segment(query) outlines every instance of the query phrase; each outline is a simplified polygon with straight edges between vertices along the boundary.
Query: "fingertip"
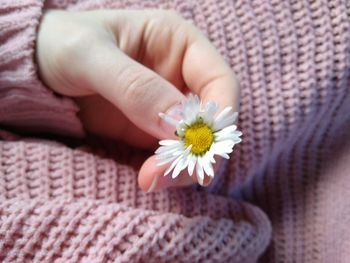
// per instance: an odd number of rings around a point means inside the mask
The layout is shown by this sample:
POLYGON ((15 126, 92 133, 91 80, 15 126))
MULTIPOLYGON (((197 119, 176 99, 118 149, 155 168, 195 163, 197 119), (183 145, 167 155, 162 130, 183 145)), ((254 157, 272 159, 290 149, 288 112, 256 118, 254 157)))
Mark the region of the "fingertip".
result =
POLYGON ((224 59, 210 42, 202 34, 198 34, 188 43, 190 43, 184 55, 183 68, 184 81, 189 89, 193 92, 199 95, 203 102, 214 101, 218 103, 220 110, 228 106, 232 106, 235 111, 239 111, 240 91, 240 87, 238 79, 231 67, 226 63, 224 59), (210 70, 209 70, 207 65, 211 65, 210 70))
POLYGON ((191 185, 196 182, 191 179, 194 178, 188 175, 186 171, 182 171, 176 178, 172 178, 170 173, 164 177, 164 173, 168 166, 168 165, 157 166, 157 161, 154 154, 146 160, 140 169, 138 179, 138 183, 141 189, 147 192, 154 192, 166 189, 172 187, 182 187, 191 185))
POLYGON ((155 178, 158 178, 157 172, 159 171, 154 154, 153 156, 149 157, 143 164, 140 169, 138 177, 138 181, 139 187, 143 190, 147 192, 152 189, 151 188, 154 183, 155 178))
POLYGON ((236 112, 238 112, 240 107, 240 92, 239 85, 235 77, 233 72, 230 74, 228 74, 224 77, 218 78, 214 80, 202 88, 199 93, 201 98, 202 102, 214 101, 218 103, 220 111, 227 107, 231 107, 236 112))

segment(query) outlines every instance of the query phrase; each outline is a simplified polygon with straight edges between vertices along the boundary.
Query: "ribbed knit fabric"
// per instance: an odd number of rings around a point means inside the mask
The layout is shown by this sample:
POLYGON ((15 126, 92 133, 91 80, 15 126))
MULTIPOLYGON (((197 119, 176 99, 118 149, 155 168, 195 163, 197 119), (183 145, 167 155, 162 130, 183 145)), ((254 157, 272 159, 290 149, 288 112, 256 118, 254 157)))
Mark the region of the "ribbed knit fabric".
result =
POLYGON ((144 193, 137 186, 136 172, 129 167, 116 164, 112 159, 103 159, 79 150, 74 151, 58 144, 42 142, 22 142, 0 143, 1 172, 1 203, 0 207, 1 223, 0 262, 26 262, 30 260, 37 262, 204 262, 254 262, 268 243, 270 227, 267 218, 260 210, 249 205, 224 198, 190 190, 167 191, 151 194, 144 193))
MULTIPOLYGON (((74 10, 105 8, 162 8, 175 9, 187 19, 192 20, 208 37, 230 64, 240 80, 241 88, 241 112, 238 124, 244 135, 242 144, 236 147, 229 164, 223 167, 209 188, 198 191, 192 189, 164 191, 160 193, 146 194, 137 189, 136 172, 128 166, 118 164, 115 159, 99 157, 93 149, 89 154, 78 149, 74 150, 54 142, 25 140, 3 132, 0 136, 8 139, 0 144, 0 182, 2 202, 0 208, 0 257, 3 262, 34 262, 164 262, 255 262, 262 252, 261 262, 347 262, 350 249, 350 162, 350 3, 338 0, 320 1, 295 1, 273 0, 260 1, 206 0, 197 1, 171 0, 139 0, 107 1, 88 0, 84 1, 46 1, 44 6, 74 10)), ((12 13, 20 14, 30 9, 21 6, 21 1, 8 1, 14 8, 2 9, 0 19, 12 13)), ((0 37, 15 43, 26 43, 2 32, 0 37)), ((2 70, 8 67, 0 61, 1 77, 8 74, 2 70)), ((62 121, 52 114, 51 123, 62 121)), ((32 17, 41 16, 38 7, 32 17)), ((22 85, 32 90, 37 86, 22 85)), ((11 86, 17 86, 15 77, 11 86)), ((116 155, 126 155, 125 150, 116 155)), ((6 90, 1 82, 0 90, 6 90)))
POLYGON ((33 0, 0 0, 0 55, 0 122, 7 125, 16 126, 20 129, 24 128, 28 131, 41 131, 59 133, 79 137, 83 135, 81 124, 75 115, 78 109, 70 99, 56 96, 44 86, 38 79, 37 67, 35 63, 35 43, 37 31, 42 12, 43 5, 43 1, 33 0))

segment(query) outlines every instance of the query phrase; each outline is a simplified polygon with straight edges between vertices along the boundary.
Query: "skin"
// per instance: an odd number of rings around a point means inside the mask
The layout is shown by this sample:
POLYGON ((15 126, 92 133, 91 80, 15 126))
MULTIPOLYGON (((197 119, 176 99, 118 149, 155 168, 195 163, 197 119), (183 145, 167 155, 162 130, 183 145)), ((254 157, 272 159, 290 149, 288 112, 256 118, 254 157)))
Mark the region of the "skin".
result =
MULTIPOLYGON (((220 104, 220 109, 231 105, 235 111, 239 111, 239 85, 233 72, 209 41, 190 23, 172 11, 160 10, 106 10, 74 12, 51 10, 45 13, 40 26, 37 41, 36 52, 40 75, 44 82, 57 93, 74 98, 81 110, 79 116, 86 130, 97 135, 123 140, 140 148, 155 149, 159 139, 167 139, 173 137, 174 128, 167 126, 158 116, 158 112, 166 112, 184 99, 186 94, 190 92, 199 95, 203 102, 213 100, 220 104)), ((181 175, 177 180, 170 180, 161 176, 167 166, 156 167, 155 155, 151 155, 140 168, 138 180, 139 186, 146 191, 170 187, 187 185, 194 182, 187 175, 181 175)))

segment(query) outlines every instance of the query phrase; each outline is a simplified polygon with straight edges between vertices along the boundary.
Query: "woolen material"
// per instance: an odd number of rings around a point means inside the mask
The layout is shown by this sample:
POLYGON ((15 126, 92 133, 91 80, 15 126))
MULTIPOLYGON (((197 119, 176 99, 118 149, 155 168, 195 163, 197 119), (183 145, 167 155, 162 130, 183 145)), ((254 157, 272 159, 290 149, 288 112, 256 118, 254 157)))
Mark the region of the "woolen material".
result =
POLYGON ((348 262, 350 247, 350 77, 350 9, 347 1, 291 1, 277 0, 255 1, 212 0, 188 1, 178 0, 72 1, 0 0, 0 125, 7 130, 49 132, 59 135, 82 137, 85 133, 76 115, 78 108, 71 99, 54 94, 40 81, 35 60, 35 39, 44 8, 59 8, 71 10, 87 10, 101 8, 160 8, 177 10, 184 18, 192 21, 212 42, 236 73, 241 85, 241 106, 238 124, 243 133, 243 142, 235 147, 230 161, 224 164, 208 188, 195 187, 144 194, 137 186, 137 171, 130 166, 117 161, 120 156, 130 164, 139 153, 133 149, 115 147, 113 154, 100 154, 107 151, 108 146, 72 148, 57 141, 27 138, 2 130, 0 136, 0 261, 5 262, 258 262, 282 262, 348 262))

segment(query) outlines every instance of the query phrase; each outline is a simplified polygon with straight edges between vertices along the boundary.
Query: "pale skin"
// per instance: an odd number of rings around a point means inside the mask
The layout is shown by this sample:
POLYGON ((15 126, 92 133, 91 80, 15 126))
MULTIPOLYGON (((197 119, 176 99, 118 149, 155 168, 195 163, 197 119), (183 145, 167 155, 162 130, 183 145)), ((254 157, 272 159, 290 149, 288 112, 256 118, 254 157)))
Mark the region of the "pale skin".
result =
MULTIPOLYGON (((125 141, 138 147, 154 150, 159 139, 167 139, 173 136, 173 129, 163 123, 157 114, 166 111, 186 98, 186 94, 191 92, 199 95, 202 101, 215 100, 221 109, 231 105, 235 111, 239 111, 239 84, 233 72, 207 38, 193 25, 172 11, 160 10, 104 10, 79 12, 57 11, 52 10, 46 12, 42 20, 38 33, 36 51, 41 78, 51 89, 60 94, 73 97, 81 109, 79 115, 86 130, 95 134, 125 141)), ((193 180, 184 174, 174 181, 164 180, 161 176, 167 167, 156 165, 155 155, 151 155, 143 164, 138 175, 139 186, 145 191, 192 184, 193 180)))

